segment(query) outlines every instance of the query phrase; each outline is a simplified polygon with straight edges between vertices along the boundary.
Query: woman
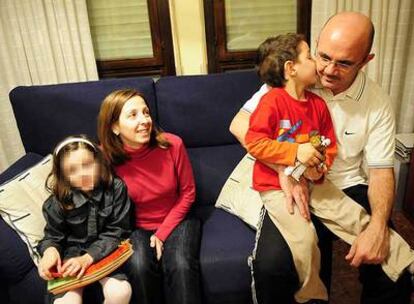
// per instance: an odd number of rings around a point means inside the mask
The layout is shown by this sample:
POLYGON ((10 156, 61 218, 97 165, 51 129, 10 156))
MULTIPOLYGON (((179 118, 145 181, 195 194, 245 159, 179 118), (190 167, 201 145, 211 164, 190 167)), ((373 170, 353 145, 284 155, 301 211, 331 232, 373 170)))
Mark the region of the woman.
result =
POLYGON ((113 91, 103 100, 98 119, 98 134, 104 153, 119 177, 123 179, 128 188, 128 193, 135 205, 135 230, 130 237, 135 251, 130 260, 129 273, 136 303, 145 304, 161 302, 163 294, 167 303, 201 303, 199 279, 199 258, 200 222, 187 216, 195 197, 195 187, 191 166, 183 142, 179 137, 169 133, 163 133, 153 124, 148 105, 143 95, 132 89, 113 91))

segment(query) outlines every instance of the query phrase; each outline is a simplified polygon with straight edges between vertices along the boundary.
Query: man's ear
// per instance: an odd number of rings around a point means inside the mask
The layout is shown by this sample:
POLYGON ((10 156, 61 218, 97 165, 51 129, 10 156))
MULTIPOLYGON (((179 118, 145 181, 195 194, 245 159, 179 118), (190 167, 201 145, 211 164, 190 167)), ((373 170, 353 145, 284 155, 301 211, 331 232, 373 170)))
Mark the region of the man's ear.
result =
POLYGON ((375 54, 374 53, 370 53, 366 58, 365 60, 365 64, 366 64, 370 61, 375 57, 375 54))
POLYGON ((284 63, 284 74, 286 81, 289 78, 296 76, 296 71, 294 62, 290 60, 289 60, 284 63))
POLYGON ((363 67, 376 56, 375 55, 374 53, 370 53, 370 55, 369 53, 361 64, 361 68, 363 67))

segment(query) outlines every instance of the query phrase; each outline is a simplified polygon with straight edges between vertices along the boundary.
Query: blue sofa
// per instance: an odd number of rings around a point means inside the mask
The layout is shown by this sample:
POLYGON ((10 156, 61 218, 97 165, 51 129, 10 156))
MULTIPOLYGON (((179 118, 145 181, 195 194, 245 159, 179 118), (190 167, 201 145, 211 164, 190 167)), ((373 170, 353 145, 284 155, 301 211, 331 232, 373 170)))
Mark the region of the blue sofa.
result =
MULTIPOLYGON (((186 145, 192 164, 196 181, 197 192, 196 203, 193 210, 203 221, 200 255, 203 292, 203 302, 208 303, 235 303, 239 304, 251 302, 250 284, 250 274, 246 259, 254 247, 254 232, 236 217, 214 207, 215 201, 224 182, 245 152, 228 130, 232 118, 244 103, 261 85, 254 71, 198 76, 164 77, 155 82, 150 78, 134 78, 42 86, 18 87, 11 91, 10 98, 24 145, 27 154, 20 159, 0 175, 0 185, 26 168, 34 164, 51 151, 57 142, 67 135, 83 133, 96 139, 96 117, 103 98, 110 92, 116 89, 131 87, 144 93, 150 105, 151 111, 157 123, 165 130, 180 136, 186 145)), ((30 258, 24 244, 14 231, 0 219, 0 242, 1 246, 0 269, 0 303, 42 303, 46 284, 37 276, 37 270, 30 258)))

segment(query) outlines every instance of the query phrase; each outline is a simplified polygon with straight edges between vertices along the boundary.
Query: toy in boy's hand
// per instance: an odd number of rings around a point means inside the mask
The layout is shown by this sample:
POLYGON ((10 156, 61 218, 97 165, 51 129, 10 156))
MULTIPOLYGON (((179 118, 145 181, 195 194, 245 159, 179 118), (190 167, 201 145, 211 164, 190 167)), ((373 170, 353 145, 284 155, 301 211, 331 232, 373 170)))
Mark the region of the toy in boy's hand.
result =
MULTIPOLYGON (((309 135, 309 141, 315 149, 322 153, 326 150, 326 148, 330 145, 331 141, 330 139, 324 136, 321 136, 318 131, 312 131, 309 135)), ((301 177, 307 168, 305 165, 298 161, 297 160, 295 164, 296 165, 287 167, 284 171, 285 176, 290 176, 296 180, 297 181, 299 181, 301 177)), ((322 162, 319 166, 320 169, 327 166, 322 162)))

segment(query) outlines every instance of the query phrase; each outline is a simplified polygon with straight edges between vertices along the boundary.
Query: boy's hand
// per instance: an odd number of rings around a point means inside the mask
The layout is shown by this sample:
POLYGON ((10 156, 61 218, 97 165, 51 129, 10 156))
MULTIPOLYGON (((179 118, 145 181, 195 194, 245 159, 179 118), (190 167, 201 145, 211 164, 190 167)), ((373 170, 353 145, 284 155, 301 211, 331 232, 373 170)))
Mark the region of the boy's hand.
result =
POLYGON ((315 166, 313 167, 308 167, 303 174, 304 177, 309 180, 314 181, 321 179, 325 172, 324 167, 320 168, 319 166, 315 166))
POLYGON ((63 277, 72 276, 76 276, 78 279, 82 277, 86 270, 93 262, 93 258, 87 253, 83 255, 78 257, 68 259, 63 265, 61 271, 63 277))
POLYGON ((299 144, 299 146, 297 152, 297 159, 303 164, 310 167, 316 166, 320 164, 324 159, 324 157, 318 150, 313 147, 311 143, 306 143, 302 144, 299 144))
POLYGON ((38 266, 38 270, 39 276, 45 280, 52 280, 53 278, 52 274, 50 270, 54 267, 55 267, 56 265, 58 272, 60 272, 61 266, 61 262, 60 255, 58 251, 55 247, 50 247, 45 250, 45 251, 42 258, 41 259, 38 266))

